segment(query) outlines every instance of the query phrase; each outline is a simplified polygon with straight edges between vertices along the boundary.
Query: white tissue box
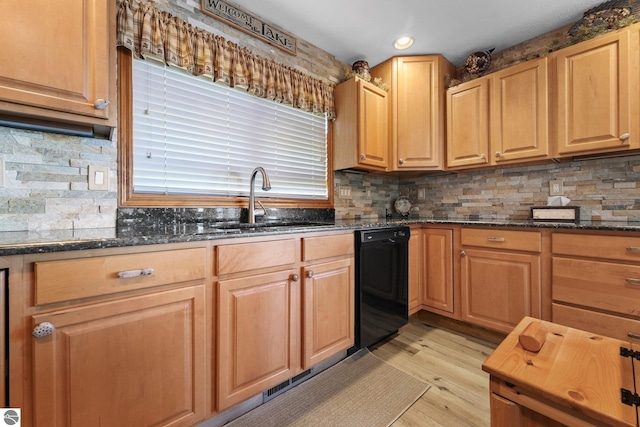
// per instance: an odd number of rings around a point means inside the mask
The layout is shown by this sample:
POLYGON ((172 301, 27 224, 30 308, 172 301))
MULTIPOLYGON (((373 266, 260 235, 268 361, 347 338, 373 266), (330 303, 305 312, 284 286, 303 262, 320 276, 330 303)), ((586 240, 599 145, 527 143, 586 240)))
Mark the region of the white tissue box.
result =
POLYGON ((531 219, 535 221, 545 221, 568 222, 580 223, 580 208, 576 206, 543 206, 539 207, 531 207, 531 219))

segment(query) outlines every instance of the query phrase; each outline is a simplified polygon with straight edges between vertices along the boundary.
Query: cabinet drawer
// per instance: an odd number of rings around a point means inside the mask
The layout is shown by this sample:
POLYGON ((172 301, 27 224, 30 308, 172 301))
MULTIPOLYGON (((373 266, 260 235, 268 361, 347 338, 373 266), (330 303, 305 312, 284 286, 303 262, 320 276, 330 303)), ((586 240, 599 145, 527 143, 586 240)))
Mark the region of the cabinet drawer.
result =
POLYGON ((349 255, 354 253, 354 235, 350 233, 348 234, 303 238, 303 260, 307 261, 333 257, 340 256, 349 255))
POLYGON ((541 235, 539 232, 527 231, 511 231, 499 229, 475 229, 463 228, 461 231, 461 242, 463 246, 474 246, 488 248, 537 252, 541 252, 541 235))
POLYGON ((219 246, 217 250, 217 258, 218 274, 227 274, 272 267, 290 265, 296 262, 296 245, 294 239, 281 240, 219 246))
POLYGON ((640 321, 617 316, 554 303, 552 306, 552 321, 559 324, 587 331, 625 341, 640 342, 640 321))
POLYGON ((640 237, 611 236, 599 235, 588 235, 561 233, 554 233, 552 237, 552 250, 554 254, 599 258, 616 260, 640 262, 640 237))
POLYGON ((640 299, 640 266, 555 257, 552 261, 552 295, 554 301, 560 301, 631 315, 640 315, 640 307, 638 303, 640 299))
POLYGON ((146 288, 162 285, 201 279, 205 278, 206 248, 189 249, 153 252, 53 261, 35 262, 35 304, 38 305, 146 288))

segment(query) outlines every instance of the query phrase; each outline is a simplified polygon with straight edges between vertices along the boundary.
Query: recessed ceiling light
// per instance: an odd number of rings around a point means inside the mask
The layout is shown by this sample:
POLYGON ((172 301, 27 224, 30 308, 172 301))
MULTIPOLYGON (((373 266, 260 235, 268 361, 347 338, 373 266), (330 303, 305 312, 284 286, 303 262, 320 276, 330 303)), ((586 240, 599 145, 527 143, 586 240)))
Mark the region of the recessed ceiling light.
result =
POLYGON ((394 41, 394 46, 395 48, 401 50, 409 48, 413 43, 414 41, 415 40, 411 37, 407 36, 403 36, 394 41))

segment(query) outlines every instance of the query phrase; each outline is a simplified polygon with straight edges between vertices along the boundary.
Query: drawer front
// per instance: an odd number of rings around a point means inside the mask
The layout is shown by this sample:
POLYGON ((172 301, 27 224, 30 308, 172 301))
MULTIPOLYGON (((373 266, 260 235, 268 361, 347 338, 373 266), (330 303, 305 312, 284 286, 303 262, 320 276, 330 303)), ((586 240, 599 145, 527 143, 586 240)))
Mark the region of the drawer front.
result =
POLYGON ((554 303, 552 306, 552 321, 555 323, 583 330, 605 336, 625 341, 640 343, 640 320, 635 320, 612 315, 554 303))
POLYGON ((625 261, 640 262, 640 237, 609 236, 599 235, 586 235, 562 233, 554 233, 552 236, 552 252, 556 254, 607 259, 625 261))
POLYGON ((35 304, 39 305, 82 298, 104 295, 174 283, 205 279, 206 248, 189 249, 119 255, 41 262, 35 262, 35 304))
POLYGON ((560 301, 630 315, 640 315, 640 266, 555 257, 552 261, 552 295, 554 301, 560 301))
POLYGON ((516 250, 532 252, 541 252, 541 233, 532 231, 513 231, 498 229, 477 229, 463 228, 461 231, 461 242, 463 246, 471 246, 510 250, 516 250))
POLYGON ((217 258, 218 274, 227 274, 280 266, 288 266, 295 263, 297 259, 296 254, 296 245, 294 239, 279 240, 219 246, 217 249, 217 258))
POLYGON ((354 253, 354 235, 350 233, 348 234, 303 238, 303 260, 307 261, 333 257, 340 256, 350 255, 354 253))

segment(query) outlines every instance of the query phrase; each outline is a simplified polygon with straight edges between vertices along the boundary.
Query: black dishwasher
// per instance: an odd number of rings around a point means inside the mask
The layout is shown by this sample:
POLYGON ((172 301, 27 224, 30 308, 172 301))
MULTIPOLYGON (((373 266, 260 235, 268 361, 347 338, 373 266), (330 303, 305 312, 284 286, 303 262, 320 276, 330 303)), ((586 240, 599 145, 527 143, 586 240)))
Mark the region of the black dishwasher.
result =
POLYGON ((356 230, 355 235, 356 264, 355 275, 355 344, 351 351, 371 345, 391 335, 408 322, 408 242, 411 230, 406 226, 387 227, 356 230))

